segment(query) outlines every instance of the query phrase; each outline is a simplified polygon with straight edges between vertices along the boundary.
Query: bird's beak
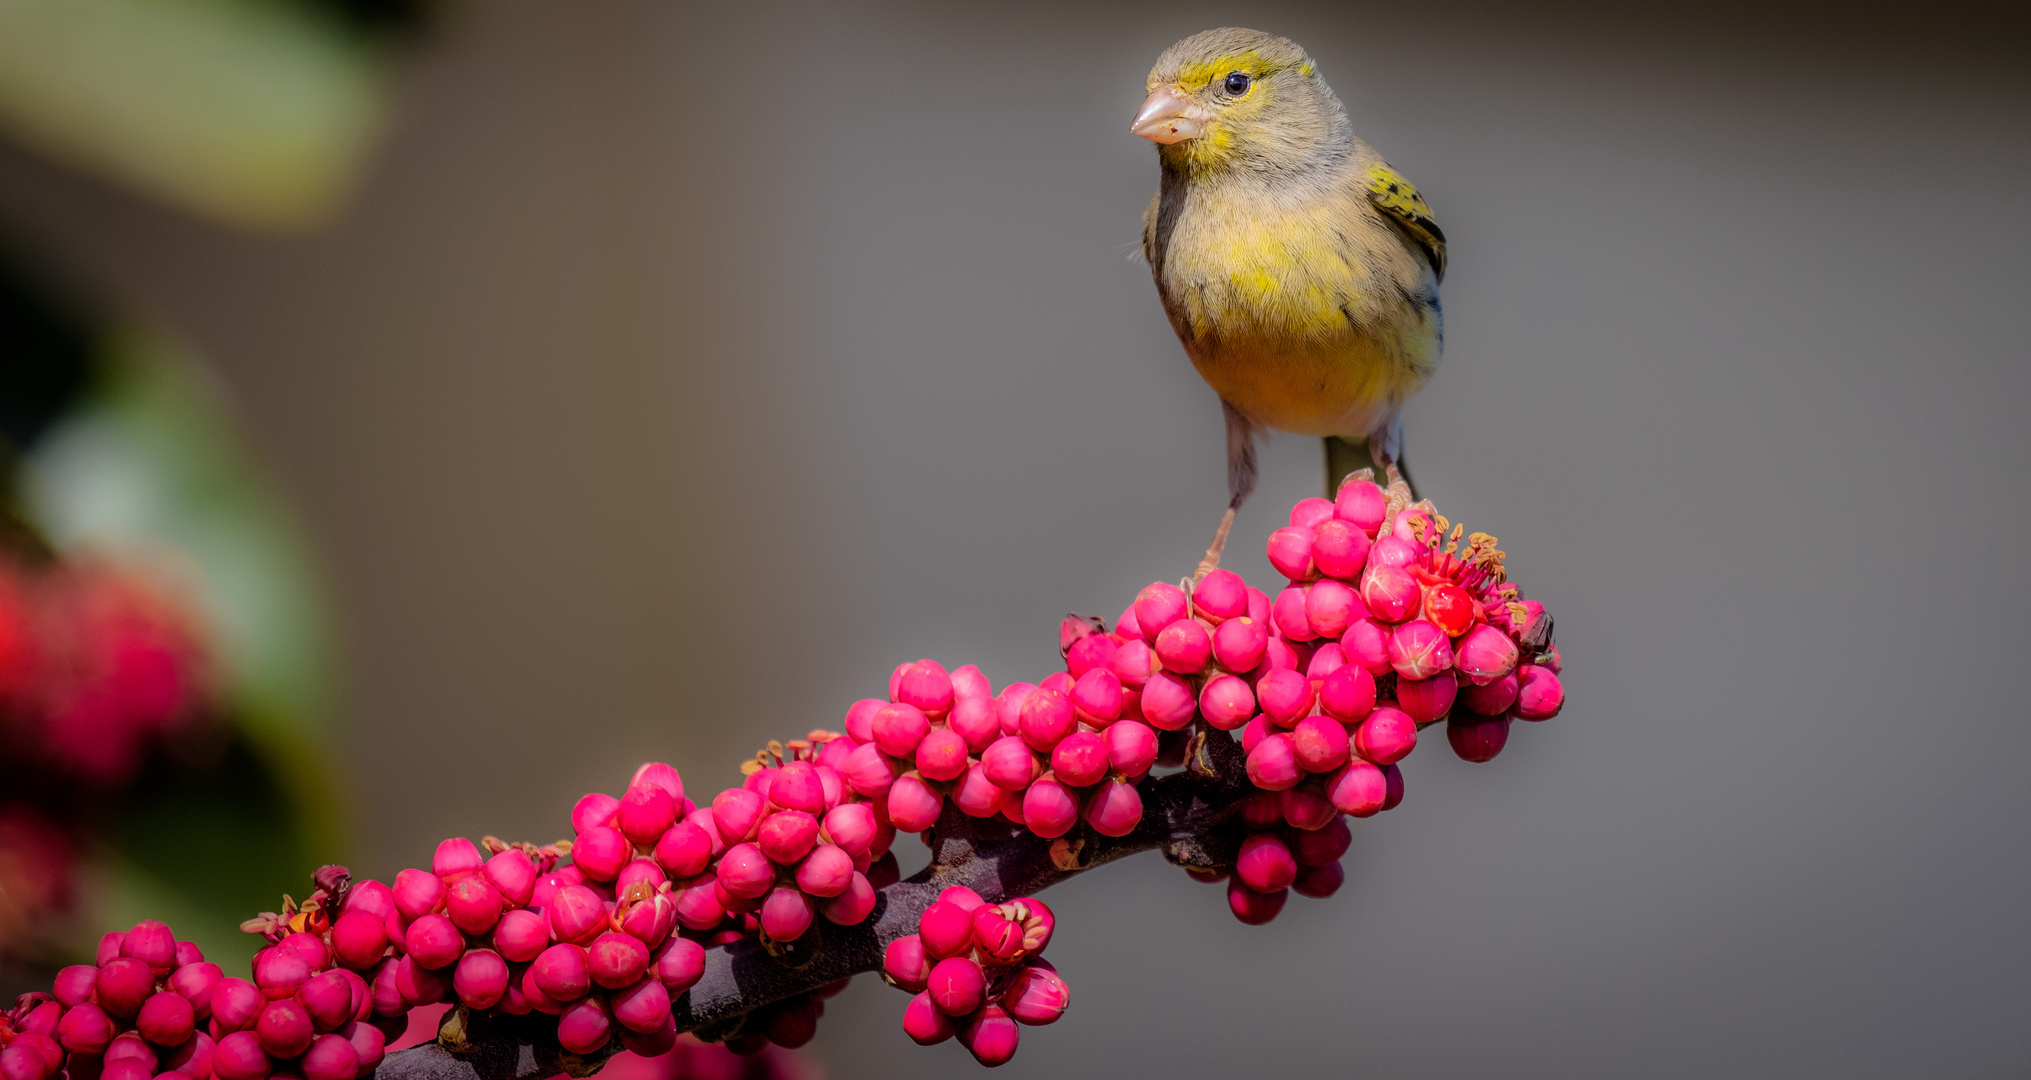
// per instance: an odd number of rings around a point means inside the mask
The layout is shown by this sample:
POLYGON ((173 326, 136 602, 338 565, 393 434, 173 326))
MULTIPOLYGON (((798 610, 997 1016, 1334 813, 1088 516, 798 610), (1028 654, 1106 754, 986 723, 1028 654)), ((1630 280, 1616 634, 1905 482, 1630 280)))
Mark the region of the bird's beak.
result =
POLYGON ((1175 89, 1166 86, 1151 93, 1131 123, 1131 132, 1158 144, 1173 144, 1197 137, 1203 132, 1203 115, 1191 102, 1175 89))

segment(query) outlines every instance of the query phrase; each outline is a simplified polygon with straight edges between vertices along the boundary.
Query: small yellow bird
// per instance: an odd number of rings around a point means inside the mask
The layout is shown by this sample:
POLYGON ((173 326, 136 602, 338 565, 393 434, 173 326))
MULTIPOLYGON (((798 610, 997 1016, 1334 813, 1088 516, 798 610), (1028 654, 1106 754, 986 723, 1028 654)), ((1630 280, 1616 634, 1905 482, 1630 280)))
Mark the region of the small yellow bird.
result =
POLYGON ((1329 469, 1353 443, 1364 443, 1375 462, 1392 472, 1401 452, 1400 406, 1427 381, 1440 358, 1443 332, 1438 287, 1446 268, 1445 238, 1421 194, 1353 132, 1344 108, 1303 49, 1287 39, 1247 28, 1219 28, 1185 38, 1161 53, 1147 80, 1148 95, 1130 130, 1158 145, 1162 180, 1144 218, 1143 250, 1169 321, 1200 375, 1221 397, 1227 427, 1230 503, 1200 573, 1213 569, 1237 510, 1256 486, 1255 439, 1267 428, 1326 437, 1329 469))

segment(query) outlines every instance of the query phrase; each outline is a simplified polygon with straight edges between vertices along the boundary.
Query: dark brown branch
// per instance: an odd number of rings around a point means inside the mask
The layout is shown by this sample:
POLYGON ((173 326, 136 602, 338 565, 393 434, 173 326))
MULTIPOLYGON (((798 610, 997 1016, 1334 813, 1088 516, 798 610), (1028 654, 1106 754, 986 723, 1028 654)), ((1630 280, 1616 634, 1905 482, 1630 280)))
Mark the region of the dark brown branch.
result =
MULTIPOLYGON (((872 917, 860 925, 844 928, 819 919, 801 939, 784 946, 752 939, 709 949, 702 979, 674 1004, 677 1028, 715 1041, 737 1036, 766 1007, 860 973, 880 971, 887 944, 914 932, 922 911, 946 888, 964 884, 992 903, 1033 894, 1083 871, 1147 850, 1162 850, 1169 860, 1182 866, 1211 869, 1230 866, 1238 843, 1238 831, 1228 827, 1243 797, 1251 792, 1239 746, 1225 733, 1203 730, 1192 736, 1184 771, 1150 779, 1139 788, 1145 811, 1138 828, 1122 838, 1103 837, 1083 825, 1059 840, 1043 840, 998 818, 973 819, 949 805, 935 828, 924 835, 933 855, 925 869, 880 891, 872 917)), ((468 1017, 454 1013, 445 1040, 389 1054, 375 1073, 377 1080, 531 1080, 564 1072, 582 1076, 596 1070, 603 1058, 587 1059, 564 1053, 554 1042, 554 1022, 547 1017, 468 1017)))

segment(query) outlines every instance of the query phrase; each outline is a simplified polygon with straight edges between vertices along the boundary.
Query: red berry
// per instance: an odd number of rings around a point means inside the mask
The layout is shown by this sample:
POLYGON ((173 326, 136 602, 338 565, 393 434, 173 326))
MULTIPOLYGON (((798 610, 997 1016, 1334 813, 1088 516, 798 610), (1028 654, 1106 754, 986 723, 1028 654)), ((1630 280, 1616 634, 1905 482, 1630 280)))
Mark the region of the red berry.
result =
POLYGON ((1341 722, 1330 717, 1314 715, 1299 721, 1291 733, 1292 749, 1298 764, 1304 771, 1314 773, 1330 772, 1346 762, 1350 755, 1348 732, 1341 722))
POLYGON ((1027 1025, 1038 1026, 1050 1024, 1060 1018, 1069 1005, 1069 988, 1056 972, 1037 965, 1028 965, 1019 970, 1002 995, 1001 1003, 1013 1019, 1027 1025))
POLYGON ((463 837, 453 837, 440 842, 434 854, 432 873, 447 880, 460 875, 478 872, 483 869, 484 859, 477 848, 470 840, 463 837))
POLYGON ((1322 865, 1301 867, 1292 888, 1301 895, 1317 899, 1325 899, 1334 894, 1344 882, 1344 869, 1338 861, 1322 865))
POLYGON ((638 785, 630 787, 623 797, 617 813, 616 822, 620 832, 629 840, 638 845, 651 845, 677 820, 679 809, 677 800, 663 787, 652 785, 638 785))
POLYGON ((1133 605, 1137 625, 1145 641, 1154 642, 1162 630, 1187 615, 1187 601, 1184 593, 1176 586, 1159 582, 1146 587, 1138 593, 1133 605))
POLYGON ((988 1004, 960 1023, 958 1038, 983 1066, 993 1067, 1005 1063, 1012 1058, 1017 1049, 1020 1037, 1019 1030, 1003 1008, 995 1004, 988 1004))
POLYGON ((604 1047, 610 1039, 613 1025, 605 999, 595 996, 585 998, 567 1006, 559 1018, 558 1041, 567 1051, 578 1054, 590 1054, 604 1047))
POLYGON ((882 972, 889 982, 907 991, 916 992, 924 989, 929 975, 929 960, 920 936, 913 934, 900 937, 890 942, 885 951, 882 972))
POLYGON ((1258 833, 1248 836, 1243 842, 1235 866, 1236 877, 1249 888, 1259 893, 1274 893, 1289 886, 1294 879, 1298 864, 1290 849, 1279 836, 1268 833, 1258 833))
POLYGON ((1158 730, 1178 730, 1184 728, 1197 713, 1197 692, 1189 681, 1169 671, 1160 671, 1150 676, 1142 689, 1139 704, 1145 720, 1158 730))
POLYGON ((1251 781, 1258 787, 1271 791, 1280 791, 1295 786, 1303 776, 1295 755, 1292 737, 1286 733, 1275 733, 1265 737, 1247 754, 1246 771, 1251 781))
POLYGON ((595 827, 608 826, 615 820, 621 800, 602 793, 589 793, 581 798, 574 807, 571 818, 574 833, 584 833, 595 827))
POLYGON ((573 944, 561 943, 548 948, 533 962, 530 972, 542 993, 554 1001, 569 1002, 585 996, 591 990, 592 982, 584 948, 573 944))
POLYGON ((511 973, 500 953, 488 949, 471 949, 462 956, 454 972, 452 983, 454 992, 461 1003, 473 1009, 491 1008, 506 995, 511 973))
POLYGON ((1376 565, 1372 556, 1370 566, 1362 577, 1359 598, 1369 615, 1386 623, 1400 623, 1414 615, 1422 599, 1422 592, 1417 579, 1407 571, 1395 566, 1376 565))
POLYGON ((632 935, 610 931, 597 936, 585 950, 587 970, 594 984, 607 989, 618 989, 632 984, 643 977, 650 964, 649 948, 632 935))
POLYGON ((335 970, 323 973, 306 982, 295 998, 303 1007, 317 1032, 329 1032, 354 1019, 355 1004, 352 986, 344 972, 335 970))
POLYGON ((257 1036, 252 1031, 238 1031, 227 1034, 216 1042, 213 1052, 213 1072, 222 1080, 264 1080, 270 1073, 270 1061, 257 1036))
POLYGON ((986 986, 982 970, 972 959, 962 956, 952 956, 940 961, 932 967, 927 980, 927 990, 938 1009, 950 1016, 961 1017, 974 1012, 982 1004, 986 986))
POLYGON ((190 1038, 195 1028, 195 1011, 187 999, 171 990, 153 994, 142 1005, 137 1015, 136 1028, 147 1041, 163 1047, 179 1046, 190 1038))
POLYGON ((631 986, 620 990, 612 997, 612 1012, 615 1020, 630 1030, 643 1033, 655 1032, 669 1022, 672 1016, 670 995, 664 984, 652 978, 646 978, 631 986))
POLYGON ((1466 717, 1456 716, 1448 720, 1447 727, 1448 742, 1458 757, 1469 762, 1482 763, 1491 760, 1498 755, 1505 746, 1511 721, 1508 716, 1488 717, 1466 717))
POLYGON ((177 943, 169 927, 160 921, 148 920, 137 924, 123 937, 120 947, 120 956, 141 961, 151 969, 157 977, 165 976, 177 966, 177 943))
POLYGON ((1331 776, 1327 782, 1327 798, 1337 810, 1359 818, 1371 816, 1381 810, 1387 794, 1387 782, 1381 769, 1366 761, 1354 760, 1331 776))
POLYGON ((914 760, 918 771, 924 777, 938 781, 949 781, 961 775, 968 765, 969 748, 963 736, 947 728, 934 728, 918 744, 914 760))
POLYGON ((875 744, 881 753, 891 757, 909 759, 913 757, 918 744, 930 730, 930 720, 925 712, 913 705, 905 703, 891 703, 877 711, 871 723, 875 744))
POLYGON ((1021 811, 1024 823, 1035 835, 1047 839, 1054 839, 1067 833, 1078 820, 1080 809, 1079 802, 1070 789, 1048 774, 1035 782, 1024 792, 1021 811))
POLYGON ((1250 889, 1237 878, 1230 879, 1227 896, 1231 913, 1242 922, 1249 925, 1261 925, 1273 920, 1282 909, 1288 897, 1287 890, 1264 894, 1250 889))
POLYGON ((251 983, 237 978, 225 977, 216 984, 209 1001, 213 1021, 223 1031, 237 1031, 251 1027, 266 999, 262 991, 251 983))
POLYGON ((910 773, 898 778, 888 791, 887 806, 890 820, 898 830, 905 832, 921 832, 935 825, 943 804, 942 796, 931 788, 916 774, 910 773))
POLYGON ((928 992, 917 992, 905 1010, 903 1020, 904 1032, 919 1045, 933 1045, 952 1037, 956 1031, 956 1025, 951 1018, 937 1009, 928 992))
POLYGON ((698 943, 688 938, 672 937, 653 954, 649 975, 662 983, 671 996, 682 993, 702 978, 705 961, 705 949, 698 943))
MULTIPOLYGON (((133 1017, 154 990, 155 976, 147 964, 137 959, 116 957, 100 967, 96 980, 96 993, 99 1006, 114 1016, 133 1017)), ((302 970, 297 984, 309 976, 308 967, 298 959, 295 964, 302 970)))
POLYGON ((263 1049, 273 1056, 280 1058, 293 1058, 302 1055, 309 1047, 316 1034, 310 1017, 302 1005, 293 998, 271 1001, 264 1007, 253 1029, 263 1049))
POLYGON ((934 961, 961 954, 971 948, 973 943, 971 914, 965 905, 946 900, 938 900, 929 905, 919 919, 919 937, 924 955, 934 961))
POLYGON ((361 1069, 357 1051, 349 1039, 337 1034, 327 1034, 316 1039, 304 1055, 300 1066, 304 1080, 354 1080, 361 1069))
POLYGON ((816 911, 809 897, 794 886, 782 886, 771 890, 761 909, 760 918, 761 929, 772 939, 781 942, 793 941, 802 936, 815 918, 816 911))
MULTIPOLYGON (((876 901, 875 887, 867 874, 856 872, 851 875, 847 889, 838 896, 824 901, 820 905, 820 913, 829 921, 839 925, 857 925, 865 921, 872 912, 876 901)), ((893 855, 885 855, 884 860, 892 865, 893 855)), ((882 867, 885 862, 879 861, 874 864, 875 869, 882 867)))
POLYGON ((1517 670, 1519 690, 1514 711, 1520 720, 1539 721, 1553 718, 1563 709, 1563 689, 1559 677, 1549 667, 1538 665, 1522 665, 1517 670))
POLYGON ((1258 679, 1255 688, 1256 698, 1264 714, 1281 727, 1289 728, 1309 712, 1313 702, 1313 691, 1310 681, 1299 672, 1283 669, 1270 669, 1258 679))
POLYGON ((1293 525, 1273 532, 1268 538, 1266 554, 1273 567, 1293 583, 1311 580, 1316 574, 1312 553, 1313 533, 1312 528, 1293 525))
POLYGON ((574 866, 578 867, 588 881, 611 882, 633 857, 633 843, 616 828, 600 826, 579 834, 574 840, 571 855, 574 866))
POLYGON ((1281 792, 1281 806, 1284 820, 1295 829, 1307 832, 1325 827, 1339 816, 1339 811, 1324 797, 1307 788, 1292 788, 1281 792))
POLYGON ((94 991, 99 968, 92 965, 71 965, 60 970, 54 980, 53 995, 64 1007, 70 1007, 89 1000, 94 991))
POLYGON ((1143 805, 1136 787, 1121 780, 1107 780, 1088 799, 1085 812, 1086 821, 1098 832, 1109 837, 1120 837, 1132 832, 1142 817, 1143 805))
POLYGON ((1417 733, 1415 722, 1408 714, 1394 707, 1383 705, 1377 707, 1356 729, 1353 745, 1355 751, 1361 758, 1379 765, 1393 764, 1409 754, 1415 748, 1417 733))

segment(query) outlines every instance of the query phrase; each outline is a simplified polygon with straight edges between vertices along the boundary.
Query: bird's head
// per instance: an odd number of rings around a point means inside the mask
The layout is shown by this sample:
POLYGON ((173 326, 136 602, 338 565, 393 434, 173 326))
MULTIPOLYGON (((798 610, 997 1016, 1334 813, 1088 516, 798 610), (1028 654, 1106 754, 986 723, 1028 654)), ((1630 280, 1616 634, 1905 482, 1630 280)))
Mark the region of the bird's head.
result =
POLYGON ((1183 39, 1161 53, 1147 80, 1148 97, 1132 122, 1131 132, 1158 144, 1165 164, 1196 173, 1230 170, 1287 171, 1346 147, 1350 137, 1343 108, 1303 49, 1290 40, 1259 31, 1240 28, 1218 28, 1183 39))

